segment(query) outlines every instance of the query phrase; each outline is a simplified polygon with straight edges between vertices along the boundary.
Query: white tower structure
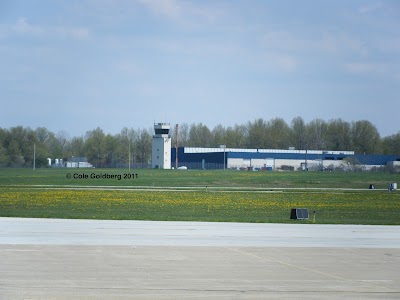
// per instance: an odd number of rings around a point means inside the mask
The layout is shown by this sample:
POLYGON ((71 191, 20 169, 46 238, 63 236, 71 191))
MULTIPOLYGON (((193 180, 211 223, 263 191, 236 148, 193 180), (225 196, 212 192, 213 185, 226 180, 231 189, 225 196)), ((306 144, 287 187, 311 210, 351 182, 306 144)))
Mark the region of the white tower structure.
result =
POLYGON ((153 135, 152 148, 152 168, 171 169, 171 137, 169 136, 170 124, 164 123, 159 123, 154 125, 155 134, 153 135))

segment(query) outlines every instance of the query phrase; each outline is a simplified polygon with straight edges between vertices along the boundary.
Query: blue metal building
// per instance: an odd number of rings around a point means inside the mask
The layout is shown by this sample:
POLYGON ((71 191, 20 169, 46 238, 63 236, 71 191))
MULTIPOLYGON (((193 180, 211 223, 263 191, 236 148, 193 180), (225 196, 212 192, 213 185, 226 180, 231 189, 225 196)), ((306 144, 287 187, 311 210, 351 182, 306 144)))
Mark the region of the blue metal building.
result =
MULTIPOLYGON (((309 167, 345 166, 348 165, 342 161, 346 158, 352 158, 367 168, 384 166, 393 161, 400 161, 400 155, 362 155, 356 154, 352 151, 333 151, 311 150, 294 150, 272 149, 255 149, 215 148, 178 147, 178 166, 186 166, 189 168, 201 169, 202 168, 210 169, 235 168, 259 168, 278 169, 284 166, 288 166, 294 169, 308 168, 309 167)), ((171 166, 176 167, 176 148, 171 148, 171 166)))

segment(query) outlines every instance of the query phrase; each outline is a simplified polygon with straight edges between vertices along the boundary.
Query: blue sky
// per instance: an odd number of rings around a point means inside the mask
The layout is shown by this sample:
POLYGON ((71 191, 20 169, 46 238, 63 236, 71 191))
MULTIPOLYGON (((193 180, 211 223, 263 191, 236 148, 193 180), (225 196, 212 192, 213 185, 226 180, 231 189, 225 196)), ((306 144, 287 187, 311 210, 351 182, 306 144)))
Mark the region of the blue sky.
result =
POLYGON ((151 128, 153 122, 188 123, 202 123, 211 128, 218 124, 229 126, 246 123, 257 118, 269 119, 279 117, 290 123, 294 117, 301 116, 308 122, 316 118, 329 119, 341 118, 349 122, 366 119, 374 124, 383 137, 400 131, 400 1, 360 1, 354 0, 308 1, 256 1, 102 0, 1 0, 0 5, 0 127, 6 128, 21 125, 33 128, 43 126, 56 133, 64 129, 72 138, 100 126, 106 133, 116 134, 123 128, 151 128))

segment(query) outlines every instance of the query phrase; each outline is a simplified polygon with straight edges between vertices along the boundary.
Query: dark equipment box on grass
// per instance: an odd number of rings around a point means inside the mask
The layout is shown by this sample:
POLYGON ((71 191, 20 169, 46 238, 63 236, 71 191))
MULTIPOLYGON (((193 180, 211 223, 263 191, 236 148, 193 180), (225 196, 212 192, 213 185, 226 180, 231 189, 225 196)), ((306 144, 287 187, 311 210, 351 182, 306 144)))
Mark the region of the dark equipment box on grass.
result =
POLYGON ((291 211, 290 219, 297 220, 299 220, 308 219, 309 217, 308 209, 306 208, 292 208, 291 211))

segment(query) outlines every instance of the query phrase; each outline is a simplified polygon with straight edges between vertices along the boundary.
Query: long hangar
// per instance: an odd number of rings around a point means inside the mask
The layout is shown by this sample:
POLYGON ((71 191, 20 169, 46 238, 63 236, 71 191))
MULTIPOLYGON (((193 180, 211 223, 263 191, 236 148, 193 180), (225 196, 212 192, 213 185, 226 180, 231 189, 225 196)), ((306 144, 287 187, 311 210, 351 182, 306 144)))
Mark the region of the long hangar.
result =
POLYGON ((344 158, 353 158, 367 169, 389 165, 400 166, 400 155, 362 155, 354 154, 354 151, 336 151, 281 149, 253 149, 231 148, 209 148, 187 147, 178 147, 178 155, 176 155, 176 148, 171 148, 171 165, 176 166, 176 157, 178 157, 178 166, 186 165, 192 168, 216 168, 263 169, 267 170, 282 169, 304 170, 307 168, 315 168, 322 167, 326 168, 333 167, 348 166, 347 162, 344 158))

